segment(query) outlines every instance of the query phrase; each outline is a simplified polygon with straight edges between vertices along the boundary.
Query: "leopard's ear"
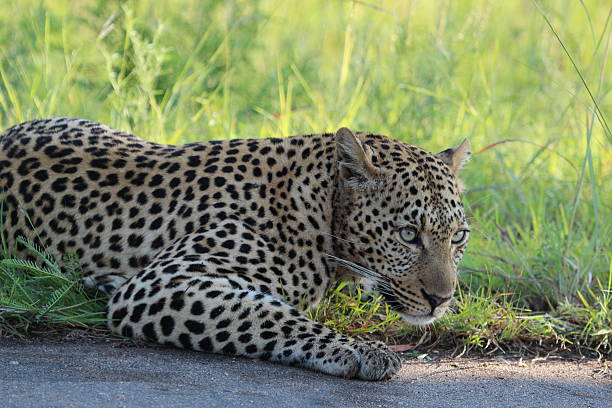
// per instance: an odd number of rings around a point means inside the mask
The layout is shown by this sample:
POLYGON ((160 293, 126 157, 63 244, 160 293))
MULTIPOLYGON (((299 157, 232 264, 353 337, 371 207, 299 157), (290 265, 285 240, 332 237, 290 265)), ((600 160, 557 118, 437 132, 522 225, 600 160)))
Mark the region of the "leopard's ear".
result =
POLYGON ((336 141, 338 145, 338 158, 341 171, 341 175, 346 181, 349 186, 357 190, 365 190, 375 186, 379 180, 383 177, 382 171, 372 163, 372 152, 369 147, 366 147, 362 142, 350 129, 343 127, 338 130, 335 135, 336 141))
POLYGON ((435 155, 439 159, 443 161, 449 168, 454 176, 456 175, 461 168, 465 165, 471 156, 471 150, 469 141, 465 138, 460 144, 454 147, 445 150, 435 155))

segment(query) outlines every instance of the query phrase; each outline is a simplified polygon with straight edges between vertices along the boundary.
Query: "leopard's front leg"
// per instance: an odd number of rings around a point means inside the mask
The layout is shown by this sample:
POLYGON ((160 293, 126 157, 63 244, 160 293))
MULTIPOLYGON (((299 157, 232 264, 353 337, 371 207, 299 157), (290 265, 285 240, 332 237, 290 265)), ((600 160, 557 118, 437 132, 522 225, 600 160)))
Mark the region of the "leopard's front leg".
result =
POLYGON ((185 248, 193 248, 206 242, 206 236, 215 232, 207 231, 182 240, 157 256, 149 266, 126 282, 109 301, 108 317, 114 320, 109 324, 113 331, 130 337, 145 338, 161 344, 172 344, 180 347, 210 352, 253 357, 311 369, 338 376, 368 380, 382 380, 391 377, 401 366, 399 357, 380 342, 361 342, 338 333, 301 315, 299 311, 282 300, 256 288, 256 280, 232 271, 243 267, 233 264, 231 259, 216 256, 213 250, 186 253, 185 248))
POLYGON ((381 343, 360 342, 342 335, 304 317, 294 308, 274 297, 255 291, 233 288, 226 278, 201 276, 191 277, 176 285, 169 279, 143 281, 149 271, 135 277, 122 287, 110 303, 109 317, 116 320, 110 325, 113 331, 129 336, 146 339, 163 344, 172 344, 180 347, 210 352, 253 357, 316 370, 333 375, 368 380, 380 380, 390 378, 400 367, 400 358, 381 343), (155 292, 155 288, 172 286, 171 294, 161 290, 144 301, 135 299, 140 291, 155 292), (135 285, 133 290, 129 289, 131 284, 135 285))

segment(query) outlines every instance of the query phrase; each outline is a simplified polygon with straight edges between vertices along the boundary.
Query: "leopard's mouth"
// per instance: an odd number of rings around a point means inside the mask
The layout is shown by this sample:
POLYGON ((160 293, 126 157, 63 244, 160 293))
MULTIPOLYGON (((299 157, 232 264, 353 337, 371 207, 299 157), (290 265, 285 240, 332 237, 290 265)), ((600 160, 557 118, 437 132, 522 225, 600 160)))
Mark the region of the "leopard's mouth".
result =
POLYGON ((377 286, 378 293, 381 295, 383 301, 393 310, 401 316, 403 320, 412 325, 419 326, 424 326, 431 323, 441 316, 445 312, 446 308, 444 310, 436 309, 427 315, 416 315, 408 313, 408 312, 396 295, 388 290, 377 286))

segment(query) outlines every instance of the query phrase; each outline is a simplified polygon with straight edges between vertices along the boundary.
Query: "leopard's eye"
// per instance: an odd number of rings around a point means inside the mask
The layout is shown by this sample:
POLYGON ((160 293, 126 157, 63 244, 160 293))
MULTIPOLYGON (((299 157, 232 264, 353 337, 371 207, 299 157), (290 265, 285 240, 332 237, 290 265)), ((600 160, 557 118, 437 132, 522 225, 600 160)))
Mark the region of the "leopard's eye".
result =
POLYGON ((415 228, 411 227, 405 227, 401 229, 400 228, 399 234, 401 239, 406 243, 410 244, 414 244, 416 243, 418 238, 418 234, 415 228))
POLYGON ((453 236, 451 240, 454 245, 460 245, 464 243, 467 239, 469 234, 469 230, 461 230, 456 232, 453 236))

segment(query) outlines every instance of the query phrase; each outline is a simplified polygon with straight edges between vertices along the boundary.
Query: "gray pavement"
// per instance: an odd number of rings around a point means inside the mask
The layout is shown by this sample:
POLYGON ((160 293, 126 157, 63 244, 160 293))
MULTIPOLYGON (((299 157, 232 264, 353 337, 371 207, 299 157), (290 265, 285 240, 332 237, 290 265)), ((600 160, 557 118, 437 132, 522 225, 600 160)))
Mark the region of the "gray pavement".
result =
POLYGON ((470 359, 406 360, 398 376, 387 382, 373 383, 340 379, 294 368, 240 358, 234 358, 159 347, 137 347, 121 341, 76 339, 70 340, 21 340, 0 338, 0 407, 14 407, 271 407, 522 407, 612 407, 612 381, 604 372, 602 364, 594 362, 490 360, 470 359))

